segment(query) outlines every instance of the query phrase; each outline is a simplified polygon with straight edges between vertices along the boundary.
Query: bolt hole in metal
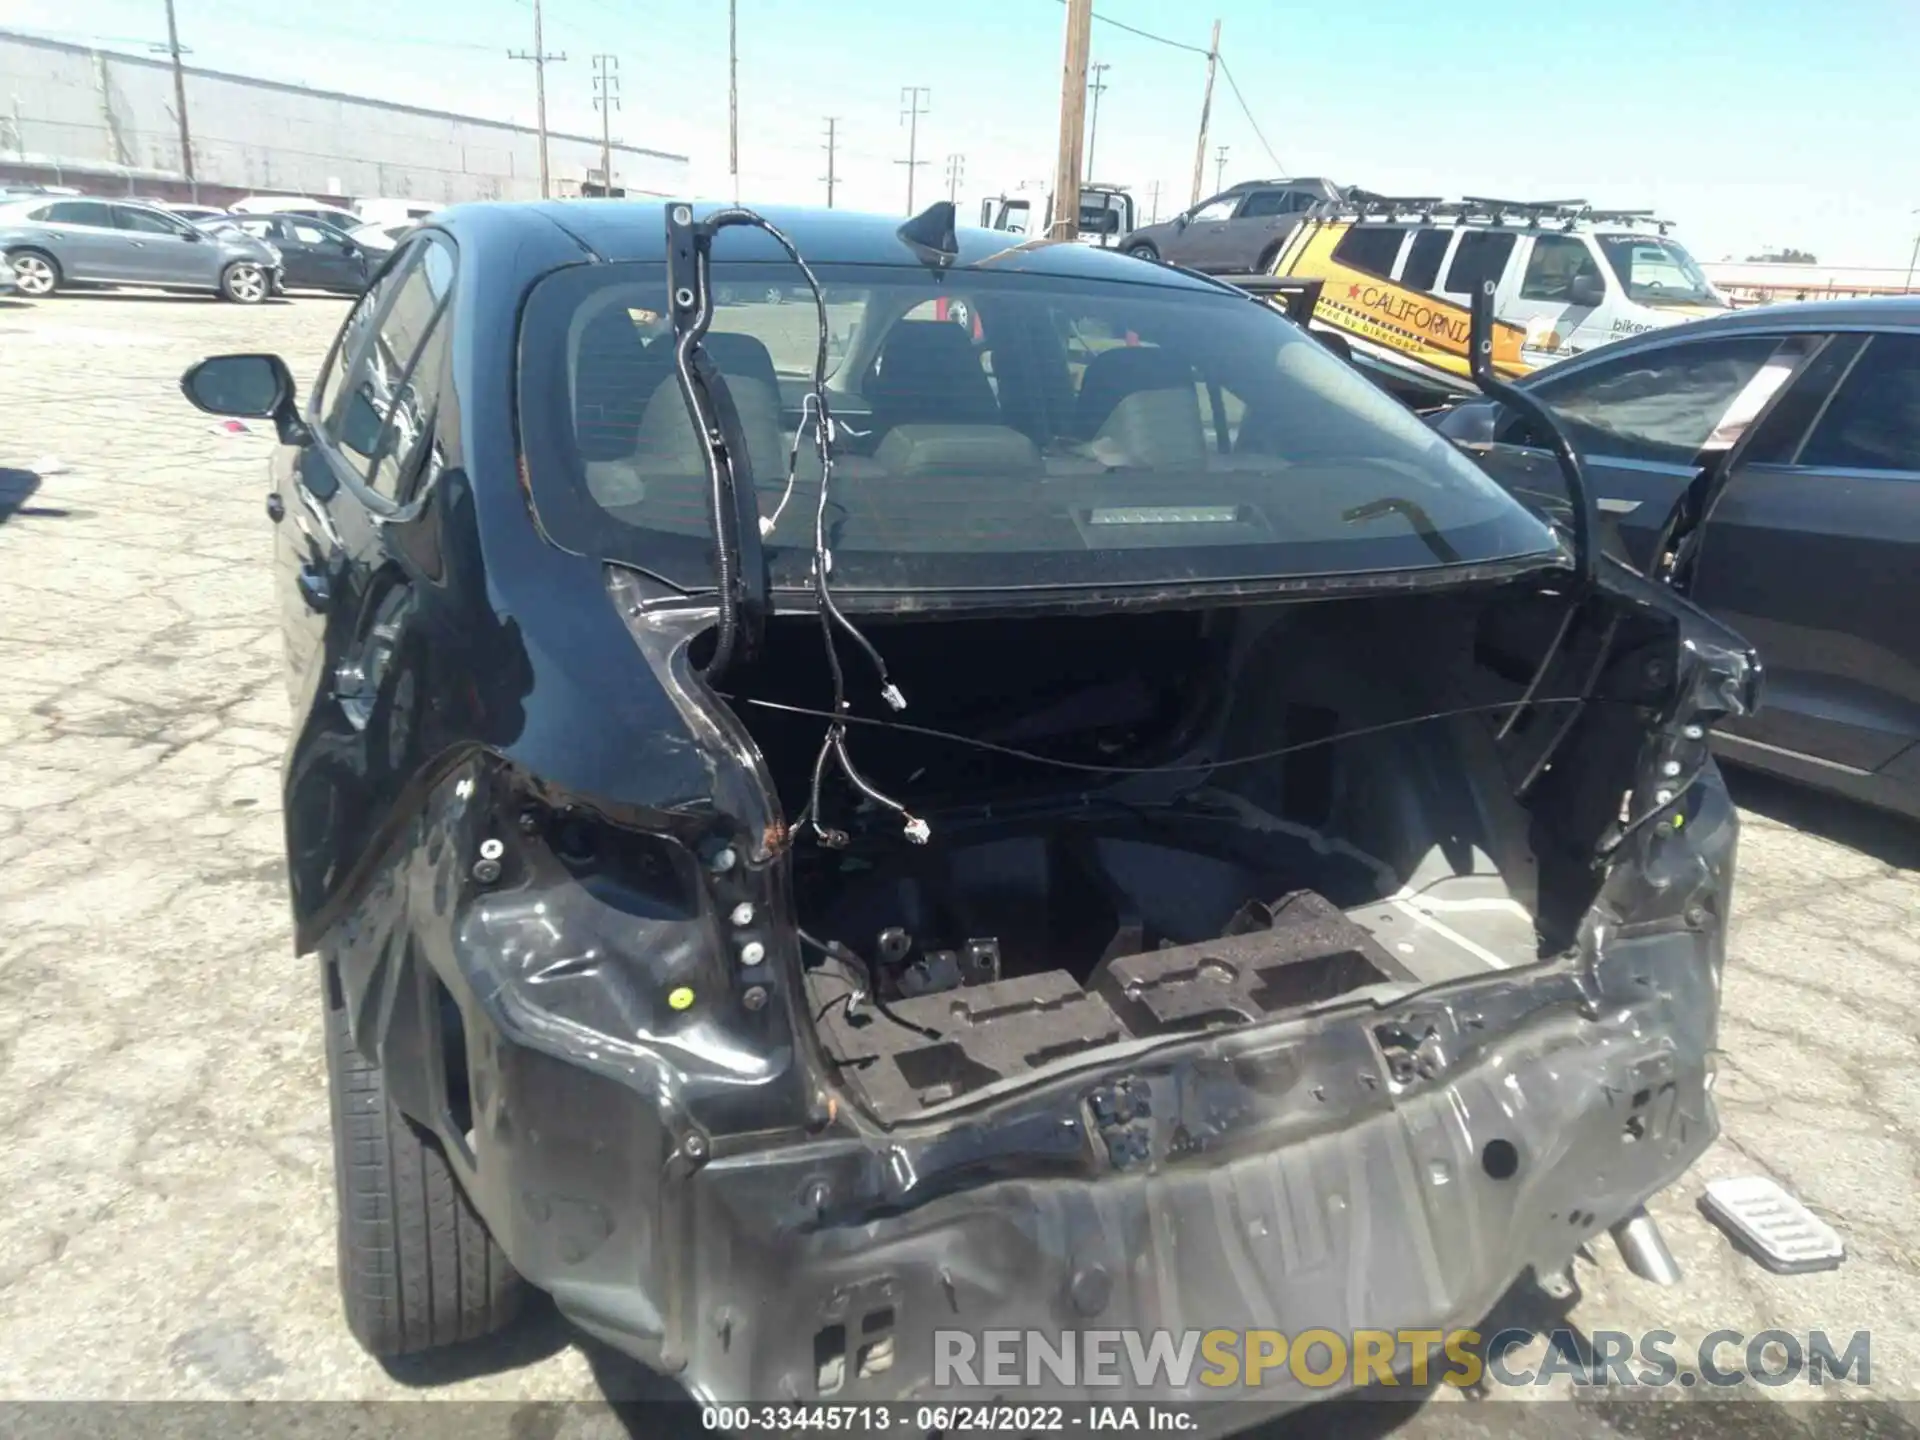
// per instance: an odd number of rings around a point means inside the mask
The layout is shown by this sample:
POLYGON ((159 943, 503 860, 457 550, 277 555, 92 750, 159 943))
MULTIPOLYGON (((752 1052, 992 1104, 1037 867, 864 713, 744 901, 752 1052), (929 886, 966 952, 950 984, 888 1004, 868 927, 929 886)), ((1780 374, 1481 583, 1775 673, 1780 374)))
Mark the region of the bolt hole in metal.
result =
POLYGON ((1513 1143, 1503 1138, 1495 1138, 1484 1145, 1481 1159, 1484 1172, 1493 1180, 1502 1181, 1512 1178, 1519 1170, 1519 1154, 1513 1143))

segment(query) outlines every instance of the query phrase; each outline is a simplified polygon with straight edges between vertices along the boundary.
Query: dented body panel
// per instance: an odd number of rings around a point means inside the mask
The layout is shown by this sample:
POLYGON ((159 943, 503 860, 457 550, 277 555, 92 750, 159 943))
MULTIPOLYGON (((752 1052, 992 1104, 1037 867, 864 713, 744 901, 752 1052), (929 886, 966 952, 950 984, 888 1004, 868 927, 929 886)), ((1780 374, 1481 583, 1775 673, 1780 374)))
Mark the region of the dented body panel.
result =
MULTIPOLYGON (((1546 1273, 1680 1175, 1717 1131, 1709 1085, 1737 825, 1704 739, 1714 720, 1755 704, 1759 668, 1735 636, 1625 569, 1604 569, 1597 599, 1651 637, 1588 685, 1586 747, 1632 780, 1559 761, 1530 802, 1542 883, 1569 899, 1539 926, 1560 939, 1517 965, 1426 987, 1340 997, 1237 1029, 1139 1033, 883 1122, 854 1099, 823 1042, 797 927, 789 818, 756 740, 698 675, 689 648, 712 619, 699 599, 553 544, 541 531, 514 428, 514 296, 551 268, 597 261, 556 207, 436 215, 460 265, 438 481, 411 511, 368 524, 355 485, 317 483, 313 456, 284 451, 274 471, 287 511, 316 518, 278 536, 289 588, 305 563, 329 582, 327 605, 286 607, 297 727, 284 767, 289 871, 298 949, 319 951, 339 981, 356 1047, 380 1062, 395 1106, 433 1135, 511 1263, 579 1325, 712 1399, 926 1396, 936 1328, 1435 1327, 1474 1323, 1528 1267, 1546 1273)), ((1015 616, 1054 600, 981 599, 1015 616)))

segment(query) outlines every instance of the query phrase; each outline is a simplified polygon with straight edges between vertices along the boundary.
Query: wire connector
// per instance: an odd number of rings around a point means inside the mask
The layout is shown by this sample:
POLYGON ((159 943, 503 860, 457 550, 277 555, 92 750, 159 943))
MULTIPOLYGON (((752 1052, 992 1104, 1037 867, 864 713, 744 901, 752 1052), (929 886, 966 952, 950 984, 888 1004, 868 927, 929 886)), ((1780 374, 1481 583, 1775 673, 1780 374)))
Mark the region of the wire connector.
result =
POLYGON ((901 711, 907 708, 907 700, 896 684, 889 682, 883 686, 881 693, 882 697, 889 707, 896 711, 901 711))

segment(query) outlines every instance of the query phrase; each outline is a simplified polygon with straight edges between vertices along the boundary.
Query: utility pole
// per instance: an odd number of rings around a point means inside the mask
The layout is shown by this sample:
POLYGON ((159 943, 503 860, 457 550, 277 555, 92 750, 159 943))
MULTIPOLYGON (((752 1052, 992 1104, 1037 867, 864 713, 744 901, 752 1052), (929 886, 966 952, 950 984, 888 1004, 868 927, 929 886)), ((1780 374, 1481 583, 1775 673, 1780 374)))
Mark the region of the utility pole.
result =
POLYGON ((1229 149, 1227 145, 1223 144, 1218 147, 1215 161, 1216 167, 1216 181, 1215 190, 1217 194, 1223 187, 1223 173, 1229 149))
POLYGON ((176 115, 184 176, 189 184, 191 197, 197 201, 197 184, 187 109, 182 61, 177 29, 174 0, 166 0, 166 13, 168 41, 176 103, 176 115))
POLYGON ((728 10, 729 26, 729 167, 732 184, 734 203, 739 201, 737 53, 737 0, 729 0, 728 10))
POLYGON ((1092 16, 1092 0, 1066 0, 1066 26, 1064 46, 1060 123, 1048 238, 1072 240, 1078 235, 1083 148, 1092 16))
POLYGON ((950 203, 957 204, 958 190, 963 179, 964 165, 964 154, 952 153, 947 156, 947 178, 950 203))
MULTIPOLYGON (((1920 235, 1916 235, 1913 252, 1910 256, 1910 261, 1905 284, 1905 288, 1909 293, 1913 290, 1916 268, 1920 268, 1920 235)), ((1920 208, 1910 212, 1920 216, 1920 208)))
POLYGON ((536 76, 536 102, 541 198, 550 198, 551 190, 546 113, 545 65, 552 61, 566 61, 565 53, 550 54, 544 51, 542 0, 533 0, 534 28, 534 48, 532 52, 517 51, 509 52, 509 58, 532 61, 536 76))
POLYGON ((1193 175, 1190 206, 1199 206, 1208 138, 1211 103, 1218 57, 1221 22, 1217 19, 1213 23, 1212 36, 1209 47, 1205 87, 1193 175))
POLYGON ((610 112, 619 107, 618 89, 619 85, 617 57, 609 54, 596 54, 593 58, 596 69, 595 82, 595 106, 602 114, 602 188, 605 195, 611 196, 613 189, 613 174, 611 157, 610 112))
POLYGON ((1091 183, 1094 177, 1094 162, 1100 97, 1107 87, 1101 76, 1112 67, 1108 62, 1098 62, 1088 67, 1094 77, 1089 86, 1092 97, 1086 164, 1086 180, 1091 183))
POLYGON ((837 117, 826 117, 827 131, 827 141, 824 147, 827 155, 827 172, 824 178, 827 189, 826 194, 826 203, 828 208, 832 208, 834 203, 835 179, 835 166, 837 139, 836 135, 837 117))
POLYGON ((1150 206, 1149 224, 1157 223, 1161 182, 1155 179, 1152 183, 1150 190, 1151 197, 1150 206))
POLYGON ((907 167, 907 214, 913 215, 915 172, 918 167, 927 163, 917 159, 917 120, 930 106, 930 88, 923 86, 902 87, 902 122, 909 125, 910 131, 908 160, 893 162, 907 167), (929 103, 923 108, 923 99, 929 103))

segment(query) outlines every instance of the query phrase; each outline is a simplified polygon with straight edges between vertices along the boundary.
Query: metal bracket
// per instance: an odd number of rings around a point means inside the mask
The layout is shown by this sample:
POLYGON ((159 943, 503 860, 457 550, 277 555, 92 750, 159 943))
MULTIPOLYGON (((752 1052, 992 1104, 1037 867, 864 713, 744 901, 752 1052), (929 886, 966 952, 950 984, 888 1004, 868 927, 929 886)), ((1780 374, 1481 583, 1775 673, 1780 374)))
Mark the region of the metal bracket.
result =
POLYGON ((676 201, 666 208, 668 307, 676 348, 676 371, 690 420, 706 459, 713 500, 711 518, 715 536, 720 618, 716 646, 706 672, 715 679, 732 663, 751 660, 760 651, 768 611, 770 583, 760 536, 758 500, 748 450, 734 401, 723 377, 701 347, 712 318, 713 302, 709 277, 713 237, 728 223, 728 211, 696 224, 690 206, 676 201))

